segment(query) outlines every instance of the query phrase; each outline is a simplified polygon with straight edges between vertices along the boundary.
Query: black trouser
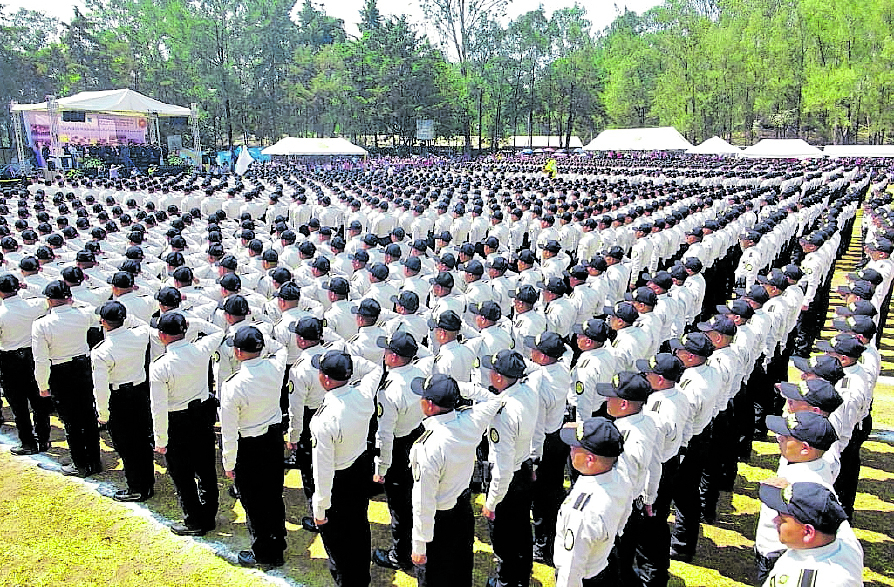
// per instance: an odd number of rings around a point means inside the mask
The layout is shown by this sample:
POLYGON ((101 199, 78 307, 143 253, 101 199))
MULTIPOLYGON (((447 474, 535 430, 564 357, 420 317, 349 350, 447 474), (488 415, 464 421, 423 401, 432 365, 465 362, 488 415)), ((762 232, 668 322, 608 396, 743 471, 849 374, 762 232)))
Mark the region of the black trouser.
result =
POLYGON ((530 520, 533 480, 533 465, 529 460, 524 462, 519 470, 514 473, 506 495, 494 511, 495 519, 488 523, 491 542, 497 561, 496 577, 499 585, 506 585, 514 587, 529 585, 533 562, 533 544, 530 520))
POLYGON ((370 569, 371 532, 367 513, 369 501, 367 492, 363 490, 370 481, 369 474, 368 459, 360 457, 348 468, 336 472, 333 479, 330 508, 326 512, 327 523, 319 526, 322 540, 329 558, 329 570, 338 587, 367 587, 371 582, 370 569))
POLYGON ((784 550, 773 551, 766 556, 762 555, 756 550, 754 551, 755 561, 755 587, 759 587, 763 585, 770 573, 773 569, 777 561, 785 552, 784 550))
POLYGON ((109 416, 108 429, 115 447, 122 460, 128 489, 132 492, 145 494, 153 489, 155 480, 153 450, 153 432, 151 416, 149 382, 137 384, 111 391, 109 402, 109 416))
POLYGON ((63 423, 73 465, 81 470, 99 469, 100 461, 99 434, 93 389, 90 357, 81 356, 64 363, 51 366, 49 384, 53 399, 56 403, 58 414, 63 423))
POLYGON ((671 537, 671 546, 676 552, 685 556, 692 556, 696 549, 699 531, 701 514, 701 502, 699 489, 702 470, 706 459, 714 457, 709 455, 708 440, 711 434, 710 423, 702 432, 691 439, 685 456, 680 464, 674 485, 673 498, 675 509, 675 522, 671 537))
POLYGON ((725 469, 731 460, 734 467, 737 465, 736 452, 737 437, 734 433, 733 418, 729 409, 724 409, 715 416, 711 426, 711 437, 710 442, 712 455, 703 465, 699 489, 703 515, 706 520, 713 521, 716 517, 716 511, 721 489, 724 485, 725 469))
POLYGON ((532 503, 531 509, 533 521, 535 547, 539 549, 546 560, 551 561, 553 552, 558 512, 565 497, 564 480, 565 465, 568 459, 568 446, 560 439, 558 430, 545 435, 543 452, 535 480, 533 484, 532 503))
POLYGON ((472 583, 474 531, 474 518, 470 500, 471 492, 467 489, 459 497, 455 506, 448 510, 438 510, 435 515, 434 532, 433 540, 426 545, 427 561, 425 565, 418 567, 416 575, 419 587, 470 587, 472 583))
POLYGON ((265 433, 255 437, 239 437, 235 468, 235 482, 241 502, 246 514, 248 529, 252 538, 251 549, 259 562, 277 561, 282 558, 282 554, 286 547, 285 508, 283 498, 282 454, 283 444, 281 428, 280 424, 272 424, 265 433))
POLYGON ((582 579, 581 586, 584 587, 616 587, 618 584, 618 576, 617 569, 614 565, 610 564, 603 571, 592 577, 582 579))
POLYGON ((35 380, 32 350, 28 347, 11 351, 0 351, 0 380, 5 395, 13 413, 19 439, 23 447, 38 448, 38 444, 46 445, 49 441, 50 425, 50 414, 52 410, 52 399, 48 397, 41 397, 35 380), (33 413, 33 426, 29 406, 33 413))
POLYGON ((765 355, 761 354, 758 358, 746 385, 746 394, 752 406, 751 413, 753 420, 753 430, 755 435, 765 435, 767 431, 765 417, 771 415, 775 400, 776 393, 775 388, 768 378, 764 366, 765 355))
POLYGON ((314 487, 312 459, 312 447, 309 423, 316 410, 305 407, 303 410, 303 424, 295 452, 295 456, 302 480, 302 485, 306 498, 310 500, 314 491, 314 487))
POLYGON ((288 387, 290 370, 293 365, 287 365, 285 371, 280 393, 280 406, 282 414, 282 428, 287 430, 289 425, 289 392, 288 387))
POLYGON ((398 560, 410 564, 412 552, 412 496, 413 480, 409 462, 409 454, 412 446, 422 433, 423 429, 421 425, 407 436, 394 438, 392 450, 392 462, 385 477, 384 490, 391 518, 392 549, 398 560))
POLYGON ((754 434, 754 410, 753 405, 747 393, 747 384, 743 383, 740 387, 740 389, 732 399, 733 407, 735 433, 737 434, 738 440, 737 454, 740 461, 745 462, 750 461, 751 457, 754 434))
MULTIPOLYGON (((215 527, 219 496, 216 468, 216 439, 213 426, 216 419, 216 403, 212 398, 204 401, 196 400, 190 403, 187 409, 168 413, 168 443, 166 455, 166 464, 184 513, 184 524, 192 528, 210 529, 215 527)), ((281 475, 281 461, 276 469, 281 475)))
POLYGON ((839 473, 834 485, 839 501, 850 519, 853 519, 854 505, 856 497, 861 463, 860 452, 861 446, 868 438, 872 429, 872 418, 870 413, 855 427, 848 444, 841 452, 839 473))
MULTIPOLYGON (((631 512, 621 533, 615 539, 613 558, 618 571, 618 586, 631 587, 641 584, 635 566, 635 559, 637 543, 645 527, 647 517, 640 499, 636 499, 632 506, 631 512)), ((622 507, 621 503, 616 506, 622 507)))
POLYGON ((680 461, 678 456, 674 456, 663 464, 656 501, 653 505, 653 517, 644 516, 636 544, 634 559, 634 570, 641 584, 650 587, 666 587, 669 579, 668 575, 670 562, 669 552, 670 542, 670 532, 667 524, 674 485, 680 461))

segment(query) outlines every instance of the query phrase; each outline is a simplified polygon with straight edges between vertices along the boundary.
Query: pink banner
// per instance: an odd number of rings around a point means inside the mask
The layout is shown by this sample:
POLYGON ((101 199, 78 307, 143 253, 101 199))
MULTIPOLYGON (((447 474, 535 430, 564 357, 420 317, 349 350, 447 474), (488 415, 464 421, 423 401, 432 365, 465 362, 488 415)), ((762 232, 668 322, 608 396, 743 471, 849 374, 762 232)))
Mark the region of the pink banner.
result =
MULTIPOLYGON (((85 122, 65 122, 60 119, 58 125, 60 143, 113 145, 131 143, 142 144, 146 143, 148 124, 147 118, 95 113, 86 113, 85 122)), ((44 111, 25 111, 25 124, 29 145, 50 144, 50 123, 49 114, 44 111)))

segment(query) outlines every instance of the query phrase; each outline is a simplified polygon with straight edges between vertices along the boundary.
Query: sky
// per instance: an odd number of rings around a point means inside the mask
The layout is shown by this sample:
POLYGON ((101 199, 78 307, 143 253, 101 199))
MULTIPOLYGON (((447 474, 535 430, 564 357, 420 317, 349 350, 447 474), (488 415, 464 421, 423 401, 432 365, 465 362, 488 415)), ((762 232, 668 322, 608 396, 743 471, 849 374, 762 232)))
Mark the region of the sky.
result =
MULTIPOLYGON (((578 0, 579 4, 586 7, 588 18, 594 23, 594 30, 598 31, 610 24, 625 7, 633 11, 641 13, 660 3, 659 0, 578 0)), ((313 0, 314 4, 322 3, 327 14, 344 20, 347 34, 356 35, 358 16, 365 0, 313 0)), ((418 0, 378 0, 379 11, 386 15, 407 14, 411 22, 422 23, 422 13, 418 0)), ((507 10, 507 17, 513 18, 532 10, 536 10, 542 3, 546 9, 548 17, 555 9, 573 6, 576 0, 551 0, 547 3, 540 0, 512 0, 507 10)), ((72 16, 72 8, 75 4, 83 6, 83 2, 76 0, 43 0, 38 3, 39 11, 67 22, 72 16)), ((35 9, 35 0, 0 0, 0 4, 4 5, 4 12, 8 14, 22 7, 35 9)))

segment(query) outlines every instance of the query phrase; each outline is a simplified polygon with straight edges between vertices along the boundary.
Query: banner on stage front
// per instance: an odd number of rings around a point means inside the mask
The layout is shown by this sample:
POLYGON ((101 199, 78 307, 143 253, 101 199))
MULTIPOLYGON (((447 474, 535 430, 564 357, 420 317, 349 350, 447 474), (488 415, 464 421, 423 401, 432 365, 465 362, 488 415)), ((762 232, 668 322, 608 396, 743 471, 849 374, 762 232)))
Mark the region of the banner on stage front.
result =
MULTIPOLYGON (((60 143, 88 144, 95 145, 124 144, 128 143, 145 144, 149 121, 144 117, 91 113, 87 113, 84 122, 67 122, 60 119, 58 123, 60 143)), ((50 144, 50 120, 48 112, 38 111, 24 111, 24 116, 27 136, 29 145, 50 144)))

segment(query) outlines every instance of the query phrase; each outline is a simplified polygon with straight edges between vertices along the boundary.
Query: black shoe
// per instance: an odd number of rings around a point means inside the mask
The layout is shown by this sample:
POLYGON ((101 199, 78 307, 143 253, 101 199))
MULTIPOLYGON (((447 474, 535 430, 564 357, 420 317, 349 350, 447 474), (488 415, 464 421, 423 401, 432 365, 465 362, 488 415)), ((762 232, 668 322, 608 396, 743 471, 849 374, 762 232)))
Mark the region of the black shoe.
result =
POLYGON ((237 560, 239 565, 245 567, 278 567, 284 565, 284 559, 282 556, 272 559, 258 559, 251 549, 238 552, 237 560))
POLYGON ((377 548, 373 550, 371 558, 373 563, 380 567, 396 570, 406 570, 410 569, 414 566, 411 561, 400 561, 395 552, 391 549, 377 548))
POLYGON ((46 452, 51 447, 51 443, 49 441, 45 442, 42 442, 38 441, 38 452, 46 452))
POLYGON ((214 526, 205 528, 201 527, 192 527, 182 523, 176 523, 171 526, 172 533, 179 536, 203 536, 208 532, 214 529, 214 526))
POLYGON ((304 516, 301 521, 302 528, 306 531, 313 533, 319 533, 320 529, 315 523, 313 519, 308 516, 304 516))
POLYGON ((686 554, 679 552, 672 548, 671 548, 669 552, 669 556, 671 560, 675 560, 680 561, 686 563, 690 563, 693 559, 693 554, 686 554))
POLYGON ((92 473, 92 469, 88 468, 81 468, 77 467, 73 464, 68 464, 66 465, 62 465, 59 470, 65 476, 74 476, 82 478, 89 477, 92 473))
POLYGON ((120 502, 143 502, 153 497, 155 491, 151 489, 147 492, 133 492, 128 489, 118 491, 112 496, 113 500, 120 502))
POLYGON ((23 456, 32 455, 38 453, 38 447, 34 446, 19 445, 11 449, 10 453, 16 456, 23 456))
POLYGON ((700 523, 710 524, 714 524, 716 521, 717 515, 716 517, 716 512, 712 513, 702 512, 700 519, 700 523))
POLYGON ((285 469, 298 469, 299 467, 298 459, 296 454, 293 453, 283 459, 283 465, 285 469))
POLYGON ((533 548, 533 561, 541 564, 549 566, 554 567, 553 557, 551 552, 546 548, 535 544, 533 548))
POLYGON ((235 499, 239 499, 239 496, 238 491, 235 485, 230 485, 227 491, 228 495, 233 498, 235 499))

